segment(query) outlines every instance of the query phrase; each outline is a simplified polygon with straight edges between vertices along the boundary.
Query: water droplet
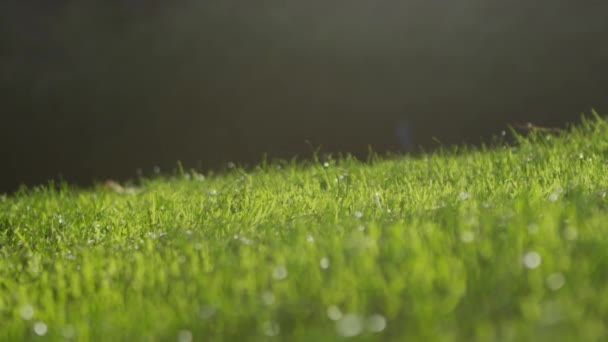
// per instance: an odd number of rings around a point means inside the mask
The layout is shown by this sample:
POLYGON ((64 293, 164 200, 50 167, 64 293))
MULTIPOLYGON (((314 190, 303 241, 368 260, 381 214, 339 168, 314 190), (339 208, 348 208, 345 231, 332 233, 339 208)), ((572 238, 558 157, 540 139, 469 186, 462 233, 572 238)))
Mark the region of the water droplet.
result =
POLYGON ((553 273, 547 277, 546 282, 548 288, 554 291, 558 290, 564 286, 566 281, 564 275, 561 273, 553 273))
POLYGON ((379 332, 383 331, 386 327, 386 321, 385 317, 379 314, 374 314, 369 317, 368 316, 367 325, 367 329, 372 332, 379 332))
POLYGON ((535 223, 530 223, 527 227, 528 233, 532 235, 537 234, 539 230, 539 226, 535 223))
POLYGON ((283 266, 278 266, 273 270, 273 274, 272 275, 275 280, 282 280, 286 278, 288 274, 287 269, 283 266))
POLYGON ((209 192, 210 196, 214 196, 217 195, 217 190, 213 189, 209 192))
POLYGON ((329 163, 328 162, 324 162, 323 166, 326 168, 330 167, 329 166, 329 163))
POLYGON ((465 201, 463 200, 468 200, 470 197, 469 193, 465 192, 461 192, 459 195, 459 199, 465 201))
POLYGON ((314 237, 312 235, 308 235, 306 239, 308 243, 314 243, 314 237))
POLYGON ((74 326, 70 325, 67 325, 62 328, 62 336, 66 339, 71 339, 75 338, 76 334, 76 330, 74 326))
POLYGON ((583 153, 579 153, 578 155, 579 159, 583 159, 584 157, 583 153))
POLYGON ((180 330, 178 334, 178 342, 190 342, 193 340, 193 336, 191 332, 188 330, 180 330))
POLYGON ((263 333, 267 336, 277 336, 280 332, 280 327, 278 323, 274 321, 267 321, 263 323, 262 327, 263 333))
POLYGON ((549 196, 549 200, 552 202, 556 202, 559 198, 559 194, 557 193, 553 193, 549 196))
POLYGON ((341 311, 337 306, 333 305, 332 305, 327 308, 327 317, 331 320, 335 321, 340 320, 343 316, 342 312, 341 311))
POLYGON ((475 238, 475 234, 473 232, 469 231, 463 231, 461 235, 461 241, 465 243, 469 243, 473 242, 475 238))
POLYGON ((217 309, 213 306, 209 305, 202 307, 199 313, 200 317, 205 320, 212 318, 216 313, 217 309))
POLYGON ((525 267, 530 269, 534 269, 540 266, 542 260, 540 255, 536 252, 532 251, 526 253, 523 258, 523 262, 525 267))
POLYGON ((359 227, 358 225, 358 230, 362 232, 365 231, 365 226, 361 225, 359 227))
POLYGON ((360 315, 354 314, 348 314, 343 316, 340 320, 336 321, 336 328, 339 335, 345 337, 353 337, 358 335, 362 332, 363 328, 363 319, 360 315))
POLYGON ((323 269, 328 269, 330 266, 330 262, 328 258, 327 257, 323 257, 320 261, 320 267, 323 269))
POLYGON ((552 325, 557 323, 564 318, 563 310, 559 302, 555 301, 548 301, 541 304, 541 315, 542 315, 540 320, 541 324, 546 325, 552 325))
POLYGON ((34 314, 34 307, 28 304, 21 307, 20 312, 21 317, 25 320, 30 320, 33 318, 34 314))
POLYGON ((275 297, 273 293, 269 291, 265 291, 262 295, 262 301, 265 305, 270 306, 274 304, 275 302, 275 297))
POLYGON ((201 243, 197 243, 194 245, 194 249, 198 251, 202 250, 202 246, 203 247, 201 243))
POLYGON ((567 240, 572 241, 577 239, 578 237, 578 233, 576 229, 571 227, 569 227, 564 230, 564 238, 567 240))
POLYGON ((44 336, 48 332, 48 328, 46 324, 43 322, 36 322, 34 325, 34 332, 39 336, 44 336))
POLYGON ((358 218, 362 218, 363 214, 361 211, 356 211, 354 214, 355 217, 358 218))

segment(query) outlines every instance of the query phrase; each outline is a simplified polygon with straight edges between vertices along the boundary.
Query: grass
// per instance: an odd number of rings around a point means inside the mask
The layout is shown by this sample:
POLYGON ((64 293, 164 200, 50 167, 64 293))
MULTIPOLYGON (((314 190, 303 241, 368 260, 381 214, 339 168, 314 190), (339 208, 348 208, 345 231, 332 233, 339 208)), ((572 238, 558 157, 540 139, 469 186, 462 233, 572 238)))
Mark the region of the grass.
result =
POLYGON ((133 188, 110 183, 86 190, 52 186, 38 187, 0 198, 0 340, 155 341, 236 341, 240 340, 325 341, 346 339, 356 341, 604 341, 608 339, 608 199, 608 123, 597 115, 558 135, 541 132, 518 138, 516 146, 448 149, 419 157, 376 158, 366 163, 348 157, 306 163, 284 162, 264 164, 251 171, 234 168, 224 174, 203 176, 195 172, 177 171, 174 176, 140 180, 133 188))

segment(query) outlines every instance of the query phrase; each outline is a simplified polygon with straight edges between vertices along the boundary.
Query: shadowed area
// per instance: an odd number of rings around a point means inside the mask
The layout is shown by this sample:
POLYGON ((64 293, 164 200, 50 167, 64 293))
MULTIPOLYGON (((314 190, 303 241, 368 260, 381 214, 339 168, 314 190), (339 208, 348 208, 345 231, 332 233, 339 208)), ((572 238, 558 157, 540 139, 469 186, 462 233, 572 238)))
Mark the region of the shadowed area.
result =
POLYGON ((606 44, 608 3, 597 1, 513 1, 507 2, 472 0, 450 3, 438 0, 396 1, 211 1, 152 2, 148 1, 102 1, 7 1, 0 4, 0 37, 3 48, 0 54, 0 80, 2 124, 0 151, 3 163, 0 192, 13 190, 20 184, 38 184, 61 174, 66 180, 84 185, 94 180, 134 178, 138 167, 148 173, 156 165, 167 171, 181 160, 187 168, 220 169, 228 161, 249 165, 261 161, 266 152, 270 158, 310 157, 312 146, 321 146, 324 152, 350 152, 363 158, 371 145, 375 151, 413 152, 438 146, 434 137, 444 144, 478 143, 512 124, 530 121, 544 126, 561 126, 593 108, 603 113, 607 110, 608 48, 606 44))

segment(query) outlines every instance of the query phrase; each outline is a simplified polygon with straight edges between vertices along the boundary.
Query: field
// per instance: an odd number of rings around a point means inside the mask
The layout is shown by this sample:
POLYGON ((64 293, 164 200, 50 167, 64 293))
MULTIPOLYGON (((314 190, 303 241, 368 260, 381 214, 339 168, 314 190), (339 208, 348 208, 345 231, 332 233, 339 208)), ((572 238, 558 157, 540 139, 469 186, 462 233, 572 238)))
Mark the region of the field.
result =
POLYGON ((395 341, 608 341, 608 123, 596 115, 561 133, 535 131, 526 137, 517 135, 515 144, 495 144, 491 147, 456 147, 420 156, 374 157, 365 162, 350 158, 318 158, 313 161, 262 163, 250 171, 235 167, 214 175, 179 169, 168 175, 136 180, 133 184, 102 183, 91 189, 76 189, 64 184, 32 188, 0 197, 0 340, 135 341, 395 341))

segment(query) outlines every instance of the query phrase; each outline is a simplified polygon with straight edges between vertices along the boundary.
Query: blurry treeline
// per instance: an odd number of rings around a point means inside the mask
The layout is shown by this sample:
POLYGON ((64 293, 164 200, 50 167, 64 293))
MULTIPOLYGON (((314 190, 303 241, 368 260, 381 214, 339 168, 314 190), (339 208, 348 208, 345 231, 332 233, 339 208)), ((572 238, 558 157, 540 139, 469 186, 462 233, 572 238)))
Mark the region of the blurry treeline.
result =
POLYGON ((437 0, 383 1, 353 0, 328 1, 324 0, 92 1, 28 1, 6 0, 0 3, 0 79, 2 127, 0 150, 4 170, 0 190, 12 189, 20 182, 35 184, 62 174, 66 179, 83 183, 96 179, 134 177, 136 168, 151 170, 153 166, 174 167, 177 161, 201 169, 218 168, 225 162, 258 163, 265 152, 272 157, 310 156, 311 144, 327 152, 351 152, 364 157, 370 144, 377 152, 436 147, 435 137, 444 143, 477 143, 513 123, 530 121, 542 125, 561 125, 593 107, 604 114, 608 108, 608 1, 493 1, 471 0, 450 2, 437 0))

